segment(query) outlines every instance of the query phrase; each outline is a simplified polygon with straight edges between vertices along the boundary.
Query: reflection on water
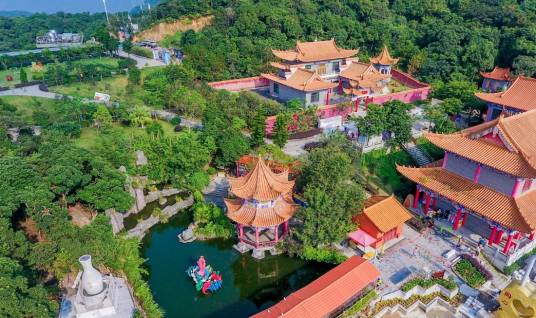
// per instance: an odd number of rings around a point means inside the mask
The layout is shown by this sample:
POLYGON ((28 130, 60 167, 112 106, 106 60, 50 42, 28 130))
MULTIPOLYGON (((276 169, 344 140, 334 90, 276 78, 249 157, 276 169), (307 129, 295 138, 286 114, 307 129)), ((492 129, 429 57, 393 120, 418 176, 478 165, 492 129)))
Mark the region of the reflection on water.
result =
POLYGON ((232 248, 233 240, 224 240, 196 241, 186 244, 179 243, 176 237, 191 221, 190 212, 181 212, 168 223, 154 227, 143 241, 143 256, 148 258, 147 265, 150 272, 148 281, 156 301, 165 311, 167 317, 246 317, 272 305, 290 293, 304 286, 330 269, 331 265, 309 262, 281 255, 277 256, 269 256, 260 261, 254 259, 248 254, 242 255, 232 248), (196 292, 191 279, 185 275, 186 268, 194 263, 200 255, 204 256, 208 263, 223 276, 223 288, 213 295, 205 296, 196 292))

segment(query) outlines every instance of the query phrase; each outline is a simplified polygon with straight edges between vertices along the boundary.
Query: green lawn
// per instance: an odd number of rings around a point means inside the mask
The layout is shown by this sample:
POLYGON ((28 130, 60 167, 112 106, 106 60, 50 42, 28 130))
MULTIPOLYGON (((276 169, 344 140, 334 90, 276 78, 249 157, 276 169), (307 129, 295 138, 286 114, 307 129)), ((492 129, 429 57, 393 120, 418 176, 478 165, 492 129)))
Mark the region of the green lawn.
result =
MULTIPOLYGON (((15 85, 20 83, 20 72, 19 68, 10 68, 12 69, 5 70, 1 70, 0 73, 0 86, 4 87, 9 86, 7 87, 12 87, 15 85), (14 78, 13 79, 12 81, 7 81, 7 76, 10 75, 14 78)), ((32 79, 31 71, 31 67, 25 67, 28 79, 28 81, 31 81, 32 79)))
POLYGON ((386 192, 395 194, 401 197, 405 197, 411 190, 413 185, 396 171, 396 167, 395 164, 404 165, 415 165, 413 160, 404 150, 399 150, 388 153, 385 149, 379 149, 363 154, 361 157, 361 172, 366 178, 382 187, 386 192))
MULTIPOLYGON (((99 132, 96 128, 92 127, 86 127, 82 128, 80 137, 74 142, 81 147, 88 150, 94 150, 99 143, 99 132)), ((114 122, 114 126, 125 134, 134 138, 144 136, 148 135, 145 130, 139 127, 127 126, 120 124, 114 122)), ((175 134, 173 125, 166 121, 158 120, 158 121, 163 127, 165 136, 171 136, 175 134)))
POLYGON ((23 121, 29 124, 33 124, 33 120, 32 115, 36 110, 41 110, 46 112, 52 115, 53 117, 56 112, 55 109, 55 100, 46 98, 42 98, 26 96, 6 96, 0 97, 0 101, 1 100, 16 107, 18 111, 21 114, 23 121))
MULTIPOLYGON (((112 101, 120 101, 129 103, 131 105, 144 105, 142 88, 136 88, 133 93, 128 93, 127 88, 128 80, 126 75, 118 75, 110 78, 106 78, 101 81, 93 82, 79 82, 56 86, 49 87, 49 91, 57 93, 82 98, 88 98, 93 99, 95 92, 105 93, 111 95, 112 101)), ((143 78, 159 69, 159 67, 151 67, 142 70, 142 78, 143 78)))

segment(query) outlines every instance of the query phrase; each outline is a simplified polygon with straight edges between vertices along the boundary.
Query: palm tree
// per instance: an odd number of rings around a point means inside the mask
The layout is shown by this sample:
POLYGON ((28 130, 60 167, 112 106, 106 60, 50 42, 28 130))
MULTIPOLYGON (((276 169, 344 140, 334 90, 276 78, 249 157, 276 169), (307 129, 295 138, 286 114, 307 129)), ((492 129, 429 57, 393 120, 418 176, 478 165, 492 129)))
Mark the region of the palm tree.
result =
POLYGON ((131 123, 142 128, 144 128, 145 124, 149 123, 152 121, 149 108, 144 106, 135 106, 130 113, 129 116, 131 123))

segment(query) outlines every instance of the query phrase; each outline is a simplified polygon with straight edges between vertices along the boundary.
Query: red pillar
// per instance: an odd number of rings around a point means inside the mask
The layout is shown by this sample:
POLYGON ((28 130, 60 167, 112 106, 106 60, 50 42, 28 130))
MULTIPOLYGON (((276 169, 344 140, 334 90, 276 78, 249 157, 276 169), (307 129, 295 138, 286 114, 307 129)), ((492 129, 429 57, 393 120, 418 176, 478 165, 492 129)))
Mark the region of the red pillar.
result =
POLYGON ((276 225, 275 228, 275 240, 277 243, 279 239, 279 235, 278 231, 279 225, 276 225))
POLYGON ((432 209, 435 210, 437 209, 437 201, 438 201, 437 197, 434 197, 432 203, 432 209))
POLYGON ((288 219, 286 222, 285 220, 284 227, 284 233, 285 235, 288 234, 289 230, 288 223, 288 219))
POLYGON ((414 200, 413 207, 415 210, 418 206, 418 204, 420 193, 419 189, 417 187, 414 200))
POLYGON ((259 230, 256 226, 255 230, 256 240, 256 248, 260 247, 259 246, 259 230))
POLYGON ((532 240, 530 241, 534 240, 535 234, 536 232, 534 231, 530 233, 529 240, 532 240))
POLYGON ((461 209, 458 209, 456 213, 453 225, 453 230, 458 230, 461 216, 461 209))
POLYGON ((465 224, 467 220, 469 213, 467 212, 465 212, 463 216, 462 225, 461 223, 462 227, 466 225, 465 224))
POLYGON ((495 244, 500 244, 502 240, 502 236, 504 233, 504 231, 502 230, 498 230, 496 234, 496 237, 494 241, 495 244))
POLYGON ((476 169, 474 175, 473 179, 474 183, 478 183, 479 178, 481 171, 481 166, 482 165, 478 164, 476 169))
POLYGON ((338 88, 339 95, 340 94, 344 93, 343 92, 343 84, 341 79, 339 79, 338 88))
POLYGON ((425 205, 424 210, 424 214, 427 215, 428 215, 429 208, 431 199, 431 194, 427 194, 426 197, 425 205))
POLYGON ((503 249, 503 253, 506 254, 508 254, 508 252, 512 244, 513 236, 512 234, 509 234, 507 238, 507 240, 505 245, 503 249))
POLYGON ((488 245, 492 246, 495 238, 496 230, 497 229, 496 226, 493 226, 491 230, 490 236, 488 241, 488 245))
POLYGON ((368 107, 369 101, 370 101, 368 96, 366 97, 365 98, 365 111, 368 111, 368 107))
POLYGON ((360 98, 356 97, 355 106, 355 112, 358 112, 359 108, 359 99, 360 98))
POLYGON ((326 96, 326 100, 325 104, 327 105, 331 104, 329 103, 330 101, 330 95, 331 89, 328 89, 326 96))

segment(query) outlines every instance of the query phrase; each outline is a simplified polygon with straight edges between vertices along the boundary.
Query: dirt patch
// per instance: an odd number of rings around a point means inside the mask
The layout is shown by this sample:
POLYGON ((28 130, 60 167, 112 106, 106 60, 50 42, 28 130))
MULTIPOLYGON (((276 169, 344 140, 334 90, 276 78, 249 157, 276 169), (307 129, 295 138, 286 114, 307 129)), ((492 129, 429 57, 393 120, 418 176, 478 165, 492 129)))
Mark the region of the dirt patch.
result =
POLYGON ((91 222, 96 216, 96 212, 88 209, 83 206, 79 203, 76 204, 76 205, 68 207, 68 212, 72 219, 72 223, 76 226, 80 227, 80 228, 85 226, 91 223, 91 222))
POLYGON ((28 217, 27 218, 20 222, 19 224, 21 228, 25 233, 28 239, 33 242, 45 242, 46 238, 43 232, 38 229, 36 222, 32 219, 28 217))
POLYGON ((135 35, 133 40, 136 41, 150 40, 155 41, 160 41, 169 35, 172 35, 179 31, 184 32, 188 30, 200 31, 202 29, 206 26, 211 24, 214 17, 212 14, 208 16, 204 16, 193 20, 187 19, 183 19, 172 22, 162 22, 155 25, 135 35))

